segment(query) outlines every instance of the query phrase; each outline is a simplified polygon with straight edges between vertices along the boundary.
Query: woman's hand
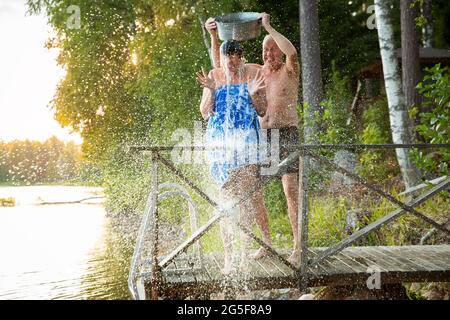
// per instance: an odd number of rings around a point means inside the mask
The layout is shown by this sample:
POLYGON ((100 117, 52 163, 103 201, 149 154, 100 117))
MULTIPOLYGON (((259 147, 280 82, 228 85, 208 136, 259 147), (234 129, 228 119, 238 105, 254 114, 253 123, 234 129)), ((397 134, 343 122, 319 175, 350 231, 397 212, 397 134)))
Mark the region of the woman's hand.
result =
POLYGON ((261 69, 259 69, 256 73, 255 78, 251 81, 249 82, 248 87, 249 92, 250 96, 253 96, 266 88, 265 82, 265 78, 262 72, 261 73, 261 69))
POLYGON ((209 33, 213 36, 215 36, 217 33, 217 26, 214 18, 211 17, 207 19, 205 23, 205 27, 209 33))
POLYGON ((205 70, 204 71, 203 67, 201 72, 197 72, 196 76, 197 80, 199 83, 203 88, 207 88, 213 91, 215 90, 215 81, 212 77, 208 77, 205 70))

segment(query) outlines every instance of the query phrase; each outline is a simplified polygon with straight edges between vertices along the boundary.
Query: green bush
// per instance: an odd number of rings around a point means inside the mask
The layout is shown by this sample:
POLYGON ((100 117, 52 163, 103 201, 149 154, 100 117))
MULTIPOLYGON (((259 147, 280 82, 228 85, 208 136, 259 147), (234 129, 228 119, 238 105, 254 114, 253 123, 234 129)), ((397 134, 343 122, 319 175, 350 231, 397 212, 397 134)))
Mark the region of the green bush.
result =
MULTIPOLYGON (((359 138, 361 144, 384 144, 392 142, 391 137, 389 119, 389 112, 387 102, 385 98, 378 98, 369 104, 363 114, 363 120, 364 126, 359 138)), ((383 150, 363 150, 360 154, 358 172, 364 177, 371 180, 379 182, 383 182, 391 178, 398 173, 397 165, 395 155, 392 150, 383 150)))
MULTIPOLYGON (((413 116, 418 116, 420 122, 416 127, 417 132, 421 135, 426 143, 434 144, 443 143, 450 143, 450 72, 448 67, 442 68, 439 63, 433 67, 424 69, 426 73, 422 82, 417 85, 419 92, 424 97, 423 108, 429 111, 419 113, 416 106, 412 111, 413 116)), ((450 148, 429 150, 415 150, 413 153, 415 161, 421 170, 427 175, 443 175, 448 174, 450 158, 450 148)))
POLYGON ((323 111, 323 117, 319 126, 324 128, 320 135, 320 141, 324 143, 335 144, 353 143, 357 140, 355 127, 353 121, 348 122, 349 118, 349 113, 348 109, 352 102, 352 95, 348 90, 349 81, 348 77, 341 75, 333 62, 332 65, 332 74, 329 82, 325 88, 325 93, 326 99, 321 104, 323 111))

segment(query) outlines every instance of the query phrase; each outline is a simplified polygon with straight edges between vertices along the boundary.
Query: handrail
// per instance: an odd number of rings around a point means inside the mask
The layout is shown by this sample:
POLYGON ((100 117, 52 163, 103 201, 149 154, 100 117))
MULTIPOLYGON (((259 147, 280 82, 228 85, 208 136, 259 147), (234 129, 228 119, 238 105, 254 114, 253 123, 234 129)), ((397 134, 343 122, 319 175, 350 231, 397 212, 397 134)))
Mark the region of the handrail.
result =
MULTIPOLYGON (((439 144, 425 144, 420 144, 313 144, 287 145, 288 150, 292 151, 326 149, 346 149, 350 150, 367 149, 391 149, 414 148, 450 148, 450 144, 441 143, 439 144)), ((182 146, 178 145, 172 146, 132 145, 124 145, 123 148, 126 152, 133 150, 134 151, 152 151, 157 152, 161 151, 184 150, 198 151, 209 150, 214 150, 227 147, 219 147, 217 146, 211 147, 203 145, 188 145, 182 146)))
MULTIPOLYGON (((300 158, 310 158, 331 168, 336 171, 346 175, 400 207, 395 211, 383 217, 343 240, 333 247, 326 250, 314 259, 308 259, 307 252, 307 243, 302 243, 300 267, 298 269, 281 256, 270 246, 265 243, 250 231, 238 223, 238 227, 250 236, 255 241, 288 266, 294 270, 299 278, 299 286, 303 287, 302 280, 306 274, 306 268, 316 265, 328 257, 342 250, 349 245, 385 224, 396 218, 405 211, 413 214, 424 220, 443 232, 450 234, 450 230, 413 208, 436 194, 450 185, 450 178, 440 183, 423 195, 408 203, 404 203, 357 175, 337 165, 320 155, 316 154, 310 150, 331 149, 347 149, 351 150, 366 149, 427 148, 450 148, 450 144, 340 144, 334 145, 322 144, 287 146, 291 153, 286 159, 277 165, 277 171, 282 171, 300 158)), ((219 210, 208 222, 198 229, 186 240, 154 266, 153 277, 166 266, 182 252, 199 240, 208 230, 226 214, 226 210, 222 208, 188 178, 169 160, 163 157, 159 152, 177 149, 204 150, 217 148, 210 148, 206 146, 128 146, 126 151, 151 151, 154 163, 161 162, 210 204, 219 210)), ((304 171, 301 176, 303 185, 302 192, 303 200, 299 214, 299 232, 302 239, 307 241, 308 207, 307 178, 304 171)), ((269 176, 264 176, 242 197, 231 205, 234 207, 246 200, 254 191, 271 181, 269 176)), ((143 213, 148 215, 152 211, 156 211, 156 207, 149 206, 147 201, 146 211, 143 213)), ((156 170, 154 170, 154 180, 157 180, 156 170)), ((133 294, 132 287, 129 280, 129 287, 133 294)), ((143 222, 147 223, 147 219, 144 215, 143 222)), ((130 279, 132 274, 133 268, 130 272, 130 279)))
MULTIPOLYGON (((366 236, 370 233, 378 229, 384 225, 397 218, 403 213, 405 212, 404 208, 400 208, 386 215, 357 231, 345 239, 342 240, 338 243, 332 247, 327 248, 327 249, 320 253, 318 257, 308 263, 310 267, 313 267, 325 259, 341 251, 356 241, 366 236)), ((450 186, 450 179, 447 179, 434 187, 427 192, 413 200, 408 203, 410 207, 419 205, 432 197, 439 192, 446 189, 450 186)))
MULTIPOLYGON (((152 203, 154 198, 152 192, 149 196, 149 206, 144 210, 144 214, 139 231, 137 242, 133 256, 128 281, 128 286, 134 300, 140 297, 137 286, 135 282, 136 278, 136 273, 138 265, 138 260, 140 256, 146 232, 150 226, 148 222, 152 212, 156 211, 157 203, 172 196, 180 196, 188 201, 191 227, 191 233, 196 233, 198 226, 198 212, 194 201, 185 188, 178 184, 174 183, 163 183, 158 186, 158 191, 159 193, 157 197, 156 203, 152 203), (177 190, 165 191, 160 191, 165 188, 171 188, 177 190)), ((200 242, 196 242, 195 250, 201 265, 203 265, 203 254, 200 242)), ((154 265, 155 261, 152 259, 149 265, 154 265)))

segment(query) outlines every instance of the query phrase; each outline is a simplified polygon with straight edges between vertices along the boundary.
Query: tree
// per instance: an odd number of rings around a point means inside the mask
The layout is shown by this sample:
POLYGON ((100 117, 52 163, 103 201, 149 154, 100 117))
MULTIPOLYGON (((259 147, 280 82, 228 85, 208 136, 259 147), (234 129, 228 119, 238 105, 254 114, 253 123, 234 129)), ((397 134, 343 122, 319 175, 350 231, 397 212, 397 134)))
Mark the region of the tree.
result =
MULTIPOLYGON (((417 31, 415 21, 417 14, 416 8, 410 6, 415 2, 412 0, 401 0, 401 40, 402 46, 401 50, 402 54, 402 72, 403 90, 405 97, 406 106, 409 111, 412 106, 419 106, 421 101, 420 96, 416 88, 417 84, 422 80, 419 56, 419 48, 417 31)), ((414 126, 411 118, 410 133, 413 142, 414 140, 414 132, 413 130, 414 126)))
POLYGON ((423 47, 425 48, 429 48, 433 47, 434 42, 433 39, 433 25, 432 4, 432 0, 423 0, 421 8, 422 10, 422 14, 425 19, 425 23, 422 27, 422 35, 423 47))
POLYGON ((304 109, 304 130, 305 142, 309 143, 318 141, 319 129, 316 119, 320 114, 320 103, 323 97, 323 88, 321 72, 321 68, 319 36, 318 4, 316 0, 299 0, 300 20, 300 32, 301 54, 302 76, 303 97, 304 109))
MULTIPOLYGON (((380 50, 382 60, 383 70, 389 109, 389 115, 393 142, 397 144, 412 143, 411 129, 409 127, 411 124, 408 114, 403 93, 402 92, 401 83, 398 71, 398 63, 394 43, 394 37, 392 25, 389 16, 389 8, 390 2, 387 0, 375 0, 375 12, 376 16, 380 50)), ((411 160, 407 149, 396 149, 397 160, 399 164, 403 180, 405 184, 406 188, 416 185, 420 182, 420 175, 418 170, 411 160)))

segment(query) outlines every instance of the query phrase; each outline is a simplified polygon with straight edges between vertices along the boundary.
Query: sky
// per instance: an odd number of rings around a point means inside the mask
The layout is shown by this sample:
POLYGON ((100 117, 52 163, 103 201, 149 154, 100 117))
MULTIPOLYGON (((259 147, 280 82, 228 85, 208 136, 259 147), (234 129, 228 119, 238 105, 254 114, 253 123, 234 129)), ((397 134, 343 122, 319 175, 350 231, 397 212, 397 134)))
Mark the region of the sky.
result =
POLYGON ((30 16, 26 14, 25 0, 0 0, 0 140, 10 141, 15 139, 22 140, 26 139, 44 141, 53 135, 64 141, 73 141, 80 144, 82 140, 76 132, 71 134, 68 128, 63 129, 53 117, 54 113, 49 106, 50 102, 54 96, 58 82, 66 72, 56 64, 57 49, 48 50, 44 44, 51 34, 52 30, 46 23, 47 19, 44 14, 37 16, 30 16))

